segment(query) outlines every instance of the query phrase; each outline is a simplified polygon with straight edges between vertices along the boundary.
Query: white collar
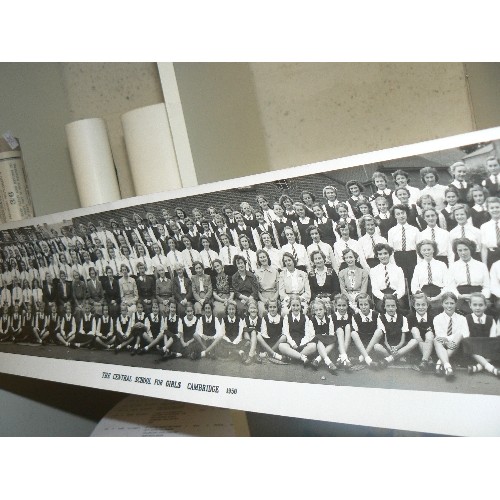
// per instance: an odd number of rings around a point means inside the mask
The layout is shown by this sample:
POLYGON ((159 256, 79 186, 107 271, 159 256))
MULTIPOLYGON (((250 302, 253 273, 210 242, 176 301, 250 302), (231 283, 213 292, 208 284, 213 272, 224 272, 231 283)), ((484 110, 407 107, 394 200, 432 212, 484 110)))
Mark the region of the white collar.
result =
POLYGON ((208 318, 204 315, 205 322, 207 323, 211 323, 212 321, 213 316, 212 315, 208 318))
POLYGON ((472 313, 472 317, 475 324, 485 324, 486 320, 486 315, 484 314, 480 317, 479 318, 476 314, 472 313))
POLYGON ((360 310, 360 316, 363 320, 366 319, 369 321, 373 320, 372 319, 372 316, 373 310, 370 310, 368 314, 369 315, 364 315, 360 310))
POLYGON ((418 322, 422 321, 427 322, 427 312, 422 316, 421 317, 417 311, 416 314, 416 318, 418 322))
POLYGON ((345 315, 339 315, 341 314, 337 311, 335 311, 336 317, 339 320, 347 320, 348 318, 348 313, 343 314, 345 315))
POLYGON ((301 317, 300 313, 299 316, 295 316, 292 312, 291 316, 292 322, 293 320, 300 321, 301 317))
POLYGON ((275 317, 274 315, 274 317, 268 314, 267 317, 268 317, 268 321, 272 324, 279 324, 280 320, 280 317, 278 313, 275 317))
POLYGON ((389 323, 390 322, 396 322, 397 318, 397 312, 395 316, 391 316, 387 313, 385 313, 385 316, 389 323))
POLYGON ((323 319, 320 320, 316 315, 315 317, 318 324, 319 325, 323 325, 327 323, 326 315, 323 319))

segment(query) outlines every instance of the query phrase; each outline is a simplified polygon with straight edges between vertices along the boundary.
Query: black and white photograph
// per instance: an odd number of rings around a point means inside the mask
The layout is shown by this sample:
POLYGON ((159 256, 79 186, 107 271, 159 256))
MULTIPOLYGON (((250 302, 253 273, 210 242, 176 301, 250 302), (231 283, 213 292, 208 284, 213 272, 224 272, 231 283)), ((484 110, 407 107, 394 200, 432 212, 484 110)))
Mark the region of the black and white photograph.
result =
POLYGON ((500 164, 500 141, 492 139, 440 150, 429 149, 418 154, 394 156, 356 164, 355 159, 338 160, 291 169, 129 200, 125 206, 108 203, 81 214, 77 210, 46 222, 36 219, 1 232, 1 271, 0 370, 12 356, 16 373, 45 378, 52 369, 51 379, 65 381, 73 366, 77 383, 135 393, 211 404, 210 397, 224 392, 224 399, 211 400, 216 405, 302 416, 300 405, 280 402, 279 387, 297 396, 317 385, 325 396, 341 389, 397 390, 411 395, 435 393, 486 396, 500 397, 500 164), (32 365, 50 367, 47 373, 33 374, 32 365), (257 392, 242 394, 243 387, 265 387, 257 392))

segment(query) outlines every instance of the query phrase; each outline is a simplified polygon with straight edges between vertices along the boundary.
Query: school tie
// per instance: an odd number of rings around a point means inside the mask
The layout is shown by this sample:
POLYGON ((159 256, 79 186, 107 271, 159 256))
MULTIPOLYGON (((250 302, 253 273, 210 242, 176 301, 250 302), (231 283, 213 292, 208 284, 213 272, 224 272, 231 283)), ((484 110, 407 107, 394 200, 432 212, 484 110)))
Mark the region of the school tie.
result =
POLYGON ((346 240, 345 245, 346 249, 349 249, 349 246, 347 241, 346 240))
POLYGON ((450 316, 450 319, 447 330, 447 336, 451 336, 452 334, 452 319, 450 316))
POLYGON ((465 233, 465 229, 464 226, 461 226, 461 237, 464 238, 466 237, 465 233))
POLYGON ((497 246, 500 246, 500 223, 498 220, 496 223, 496 230, 497 246))
POLYGON ((188 250, 189 255, 190 257, 191 263, 191 267, 192 267, 194 263, 192 254, 191 250, 188 250))
POLYGON ((292 253, 295 260, 295 261, 299 260, 297 258, 297 254, 295 248, 294 249, 294 244, 290 245, 292 246, 292 253))
POLYGON ((433 242, 435 242, 435 229, 433 228, 431 228, 431 237, 433 242))
POLYGON ((228 247, 228 262, 230 266, 231 264, 231 251, 229 245, 228 247))
POLYGON ((421 317, 419 321, 421 323, 425 322, 424 321, 424 317, 421 317))
POLYGON ((176 250, 173 251, 174 255, 175 261, 178 262, 178 258, 176 252, 176 250))
POLYGON ((432 274, 431 265, 429 261, 427 265, 428 279, 428 283, 429 285, 432 284, 432 274))
POLYGON ((406 251, 406 237, 405 230, 404 226, 402 226, 402 251, 406 251))
POLYGON ((471 278, 469 266, 468 262, 465 263, 466 268, 467 284, 470 285, 471 285, 471 278))
POLYGON ((253 269, 251 265, 251 262, 248 250, 246 250, 246 254, 248 262, 249 271, 252 272, 253 272, 253 269))
POLYGON ((461 189, 465 189, 466 188, 465 183, 464 181, 460 181, 460 185, 461 189))
POLYGON ((375 244, 374 237, 372 234, 370 237, 371 238, 373 253, 375 257, 375 244))
POLYGON ((208 258, 210 266, 211 267, 213 267, 213 264, 209 251, 207 251, 208 258))
POLYGON ((386 288, 390 288, 390 282, 389 275, 387 270, 387 266, 384 266, 385 272, 385 280, 386 288))

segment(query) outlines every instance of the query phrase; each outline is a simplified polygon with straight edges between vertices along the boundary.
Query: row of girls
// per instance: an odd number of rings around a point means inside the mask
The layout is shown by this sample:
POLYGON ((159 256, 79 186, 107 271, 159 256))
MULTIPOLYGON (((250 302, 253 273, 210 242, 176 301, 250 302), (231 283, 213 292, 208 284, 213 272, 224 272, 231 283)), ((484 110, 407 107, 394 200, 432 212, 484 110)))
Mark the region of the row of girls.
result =
POLYGON ((153 300, 159 301, 161 314, 166 315, 168 299, 175 298, 182 314, 186 302, 193 302, 199 315, 205 301, 213 300, 219 317, 230 298, 235 298, 241 311, 250 295, 258 302, 260 317, 268 300, 279 298, 286 315, 290 296, 300 295, 304 308, 316 297, 331 299, 339 291, 348 297, 352 309, 358 293, 372 293, 379 309, 384 289, 393 289, 401 305, 408 308, 407 293, 424 290, 437 309, 443 292, 450 291, 457 295, 462 313, 469 313, 468 294, 480 291, 489 302, 489 311, 497 317, 500 292, 498 256, 500 207, 497 198, 500 168, 495 157, 486 160, 488 175, 480 185, 469 185, 467 167, 462 161, 449 166, 453 181, 448 186, 440 185, 438 173, 431 166, 420 169, 423 190, 409 185, 409 175, 400 169, 393 174, 395 189, 390 190, 386 174, 375 172, 372 179, 374 192, 370 197, 364 196, 362 184, 354 180, 345 184, 350 195, 346 202, 339 202, 334 186, 323 187, 323 203, 317 202, 313 193, 303 191, 299 202, 284 195, 274 204, 261 195, 257 196, 258 209, 243 201, 238 212, 228 206, 207 208, 204 219, 201 209, 194 208, 190 218, 182 208, 162 209, 162 222, 151 212, 143 219, 137 214, 109 221, 109 228, 101 221, 63 229, 61 235, 54 231, 43 234, 28 233, 29 240, 3 246, 0 303, 11 308, 18 302, 21 309, 43 303, 47 314, 50 302, 56 302, 60 314, 69 302, 77 318, 82 314, 84 301, 90 301, 93 311, 99 314, 103 304, 107 304, 113 317, 119 314, 122 301, 133 311, 139 301, 149 313, 153 300), (383 264, 375 248, 377 244, 386 244, 390 268, 383 264), (386 287, 388 273, 391 287, 386 287))

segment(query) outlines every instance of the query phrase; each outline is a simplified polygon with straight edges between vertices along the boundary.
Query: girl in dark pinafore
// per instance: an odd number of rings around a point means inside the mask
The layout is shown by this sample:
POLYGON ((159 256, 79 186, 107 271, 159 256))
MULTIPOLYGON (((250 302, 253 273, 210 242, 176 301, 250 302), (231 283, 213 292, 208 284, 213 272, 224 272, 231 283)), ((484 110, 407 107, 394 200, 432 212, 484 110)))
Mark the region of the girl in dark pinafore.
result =
POLYGON ((497 326, 492 316, 486 315, 484 312, 487 306, 485 296, 480 293, 472 293, 470 297, 470 305, 472 312, 466 316, 469 329, 470 336, 463 339, 464 352, 470 356, 475 363, 468 366, 468 373, 473 374, 484 370, 495 376, 500 378, 500 369, 492 365, 491 361, 500 361, 500 336, 497 335, 497 326))

